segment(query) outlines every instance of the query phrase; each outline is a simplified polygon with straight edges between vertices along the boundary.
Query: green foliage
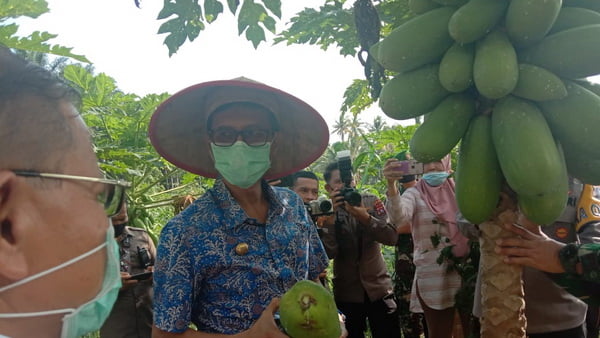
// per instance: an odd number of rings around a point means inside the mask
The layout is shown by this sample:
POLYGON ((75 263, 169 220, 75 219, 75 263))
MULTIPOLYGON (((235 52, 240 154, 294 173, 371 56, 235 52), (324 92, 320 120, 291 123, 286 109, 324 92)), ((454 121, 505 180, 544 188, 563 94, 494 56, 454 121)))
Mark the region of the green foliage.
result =
POLYGON ((89 63, 89 60, 84 56, 71 53, 72 48, 57 45, 53 45, 46 43, 50 40, 58 36, 47 32, 42 32, 36 31, 25 37, 20 37, 16 35, 19 26, 15 23, 7 24, 8 19, 12 19, 24 16, 36 18, 49 11, 46 0, 2 0, 0 8, 0 44, 9 48, 46 53, 62 56, 70 57, 76 60, 89 63))
POLYGON ((363 80, 355 79, 351 85, 345 90, 344 95, 344 100, 341 109, 341 113, 343 114, 349 111, 355 115, 356 115, 363 111, 372 105, 373 101, 370 95, 369 88, 369 84, 367 80, 363 80))
MULTIPOLYGON (((317 9, 311 8, 304 9, 291 18, 289 26, 279 33, 276 29, 276 21, 281 19, 281 0, 243 0, 240 7, 240 0, 227 0, 226 4, 231 13, 237 16, 237 27, 239 36, 243 34, 257 48, 261 42, 266 41, 265 29, 275 35, 274 43, 318 45, 323 51, 333 46, 339 49, 341 55, 354 57, 361 48, 358 35, 353 7, 348 5, 351 1, 341 0, 323 0, 323 5, 317 9)), ((204 0, 203 4, 197 0, 164 0, 164 5, 157 18, 159 20, 169 19, 159 27, 158 34, 168 34, 164 41, 168 48, 170 57, 188 40, 193 41, 207 25, 215 21, 225 8, 222 0, 204 0)), ((345 91, 341 113, 350 112, 357 114, 373 104, 373 99, 369 96, 370 92, 379 93, 380 81, 375 81, 372 86, 366 80, 355 80, 345 91)), ((411 17, 407 0, 382 0, 375 3, 381 24, 381 35, 384 36, 411 17)), ((373 67, 366 63, 365 68, 373 67)))
POLYGON ((80 110, 91 131, 96 153, 99 159, 101 168, 108 176, 121 178, 131 182, 133 186, 128 190, 129 216, 133 225, 145 228, 155 239, 164 223, 174 215, 173 204, 178 197, 184 195, 196 196, 203 193, 212 180, 202 178, 186 173, 167 162, 157 154, 146 136, 150 118, 157 106, 169 96, 168 94, 151 94, 143 97, 124 93, 117 88, 115 80, 103 73, 94 75, 80 65, 69 65, 64 68, 64 78, 82 93, 82 105, 80 110))
POLYGON ((372 193, 380 197, 385 196, 386 184, 381 172, 386 161, 402 150, 407 150, 409 141, 417 127, 416 125, 408 126, 380 127, 374 131, 364 131, 356 119, 351 120, 341 119, 334 130, 342 131, 348 140, 334 143, 329 146, 321 157, 311 165, 309 169, 321 175, 328 164, 335 161, 337 152, 343 150, 350 150, 353 161, 353 168, 356 178, 357 188, 362 191, 372 193))
MULTIPOLYGON (((459 312, 466 314, 470 314, 473 308, 474 297, 480 257, 480 252, 479 243, 476 241, 469 241, 470 250, 468 255, 464 257, 458 257, 454 256, 451 250, 453 246, 448 246, 442 249, 440 256, 436 260, 438 264, 442 264, 444 262, 448 262, 448 271, 456 271, 459 275, 461 277, 462 283, 460 288, 455 296, 455 305, 459 312)), ((438 237, 438 243, 435 243, 432 235, 432 243, 435 248, 439 243, 439 234, 438 237)))
MULTIPOLYGON (((158 21, 170 18, 159 27, 158 34, 168 34, 164 41, 169 50, 170 57, 188 40, 192 42, 198 37, 201 31, 205 29, 207 24, 213 23, 224 10, 224 6, 221 0, 204 0, 203 4, 196 0, 164 0, 164 6, 157 16, 158 21)), ((238 35, 245 33, 245 38, 251 42, 256 49, 262 41, 266 41, 265 29, 274 34, 276 33, 276 20, 272 17, 281 18, 281 0, 264 0, 260 3, 253 0, 244 0, 240 7, 238 0, 227 0, 228 9, 238 18, 238 35)))
POLYGON ((36 18, 43 14, 48 12, 49 10, 46 0, 2 0, 2 6, 0 6, 0 17, 2 21, 6 18, 16 18, 22 16, 27 16, 32 18, 36 18))
POLYGON ((332 45, 339 47, 342 55, 355 55, 359 44, 357 39, 353 13, 351 9, 344 9, 343 6, 346 1, 326 0, 324 5, 317 10, 310 8, 306 8, 291 19, 291 26, 286 30, 282 32, 274 40, 275 43, 285 42, 289 45, 294 44, 302 44, 319 45, 321 49, 326 50, 332 45))

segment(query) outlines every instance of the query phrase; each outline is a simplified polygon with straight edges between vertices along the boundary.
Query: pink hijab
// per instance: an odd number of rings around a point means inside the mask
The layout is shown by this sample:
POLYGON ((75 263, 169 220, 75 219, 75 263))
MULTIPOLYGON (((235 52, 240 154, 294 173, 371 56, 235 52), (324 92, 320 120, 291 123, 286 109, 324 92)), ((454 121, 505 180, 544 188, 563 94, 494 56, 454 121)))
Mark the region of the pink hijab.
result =
MULTIPOLYGON (((430 186, 423 180, 419 180, 416 186, 417 190, 421 193, 422 198, 431 211, 435 214, 438 219, 448 225, 449 231, 449 239, 454 246, 452 250, 453 254, 458 257, 464 256, 469 252, 468 240, 459 230, 456 223, 456 219, 458 208, 455 196, 455 184, 452 178, 448 178, 440 186, 430 186)), ((450 155, 446 155, 441 161, 444 171, 450 172, 451 168, 450 163, 450 155)))

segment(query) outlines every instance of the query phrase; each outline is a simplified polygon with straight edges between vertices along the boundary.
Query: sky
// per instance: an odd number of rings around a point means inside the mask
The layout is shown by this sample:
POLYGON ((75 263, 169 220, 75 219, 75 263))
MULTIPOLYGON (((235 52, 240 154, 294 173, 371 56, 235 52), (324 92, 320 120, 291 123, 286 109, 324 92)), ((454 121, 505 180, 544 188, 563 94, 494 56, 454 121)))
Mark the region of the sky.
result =
MULTIPOLYGON (((229 79, 243 76, 283 90, 305 101, 322 114, 331 130, 340 113, 344 92, 354 79, 364 79, 363 68, 356 57, 342 57, 336 47, 323 52, 318 46, 277 44, 273 46, 268 37, 256 50, 244 37, 238 36, 236 19, 227 8, 215 22, 207 26, 193 42, 187 41, 171 58, 163 41, 166 36, 156 34, 162 22, 155 19, 163 4, 163 0, 141 0, 141 9, 136 7, 133 0, 47 0, 51 12, 34 19, 20 19, 18 23, 20 27, 19 34, 28 34, 33 30, 47 31, 59 36, 50 42, 74 48, 73 53, 85 55, 94 65, 97 73, 103 72, 114 78, 121 90, 141 96, 152 93, 174 93, 190 85, 207 81, 229 79)), ((322 4, 323 0, 282 1, 283 17, 280 28, 296 13, 305 7, 316 7, 322 4)), ((414 120, 400 121, 389 119, 375 104, 359 116, 361 121, 371 123, 378 114, 390 125, 401 124, 412 124, 414 120)), ((332 135, 332 140, 337 140, 338 136, 332 135)))

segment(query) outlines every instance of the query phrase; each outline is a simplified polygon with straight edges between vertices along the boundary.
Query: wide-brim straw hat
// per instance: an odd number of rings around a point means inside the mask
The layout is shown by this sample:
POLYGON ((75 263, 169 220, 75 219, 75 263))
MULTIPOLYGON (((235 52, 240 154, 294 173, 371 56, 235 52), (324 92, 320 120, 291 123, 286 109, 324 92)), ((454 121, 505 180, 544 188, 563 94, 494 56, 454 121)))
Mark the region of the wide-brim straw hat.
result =
POLYGON ((252 102, 266 107, 273 113, 278 125, 278 134, 271 148, 271 167, 263 177, 270 179, 279 178, 305 168, 321 156, 327 147, 329 139, 329 130, 322 116, 312 107, 298 98, 275 88, 244 78, 231 80, 214 81, 197 84, 182 90, 169 98, 158 107, 152 116, 149 127, 149 137, 152 144, 159 154, 176 166, 192 173, 211 178, 218 177, 211 154, 209 137, 206 125, 210 114, 222 105, 235 102, 252 102))

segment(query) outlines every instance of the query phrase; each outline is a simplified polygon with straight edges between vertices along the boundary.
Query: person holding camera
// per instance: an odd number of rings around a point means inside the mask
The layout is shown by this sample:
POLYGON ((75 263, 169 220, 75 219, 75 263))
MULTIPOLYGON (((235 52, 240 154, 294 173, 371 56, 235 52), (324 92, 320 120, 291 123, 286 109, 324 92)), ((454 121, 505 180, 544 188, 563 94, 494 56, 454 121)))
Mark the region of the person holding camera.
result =
POLYGON ((360 194, 354 188, 350 156, 339 156, 338 161, 328 165, 324 171, 325 186, 333 203, 335 212, 325 220, 322 240, 329 258, 334 260, 333 291, 337 306, 346 317, 346 326, 349 338, 364 337, 367 327, 367 319, 373 338, 391 337, 398 338, 400 334, 397 306, 394 298, 392 281, 381 252, 381 244, 395 245, 397 236, 395 228, 387 222, 387 214, 382 201, 372 194, 360 194))
POLYGON ((100 329, 100 337, 113 338, 140 338, 151 337, 153 317, 152 309, 153 289, 152 273, 156 251, 154 243, 144 228, 128 226, 127 204, 124 203, 119 213, 112 217, 112 221, 115 232, 115 238, 119 247, 120 266, 122 286, 119 292, 117 299, 109 316, 100 329))
MULTIPOLYGON (((410 311, 410 299, 415 272, 415 267, 413 260, 414 245, 411 233, 411 225, 409 221, 401 225, 396 225, 398 236, 397 242, 395 248, 395 261, 393 278, 395 295, 398 301, 398 312, 400 320, 401 331, 404 338, 419 338, 426 330, 426 325, 423 312, 416 313, 410 311)), ((399 189, 399 193, 402 194, 408 189, 416 186, 417 182, 416 175, 410 173, 397 180, 397 185, 399 189)), ((406 161, 410 160, 410 156, 406 150, 397 154, 395 158, 402 161, 406 161)))
MULTIPOLYGON (((410 222, 414 246, 415 277, 411 294, 410 312, 424 312, 429 338, 451 337, 455 313, 455 296, 461 285, 461 278, 455 270, 448 271, 448 262, 437 263, 443 247, 453 245, 452 250, 455 256, 465 256, 468 251, 468 241, 460 232, 456 223, 457 205, 454 192, 454 182, 449 176, 451 172, 449 154, 441 160, 423 164, 423 178, 413 187, 409 188, 401 195, 395 182, 408 173, 403 172, 401 160, 391 159, 385 163, 383 174, 387 182, 387 198, 386 206, 392 223, 400 225, 410 222)), ((468 328, 468 318, 461 318, 463 328, 468 328)))
MULTIPOLYGON (((307 170, 302 170, 291 175, 291 185, 290 189, 298 194, 302 199, 311 217, 311 219, 317 228, 317 232, 320 238, 322 237, 323 230, 319 224, 322 224, 324 215, 329 215, 332 205, 329 200, 324 200, 318 199, 319 195, 319 180, 315 173, 307 170)), ((327 277, 327 270, 324 270, 319 276, 319 281, 325 288, 330 289, 329 283, 327 277)))

